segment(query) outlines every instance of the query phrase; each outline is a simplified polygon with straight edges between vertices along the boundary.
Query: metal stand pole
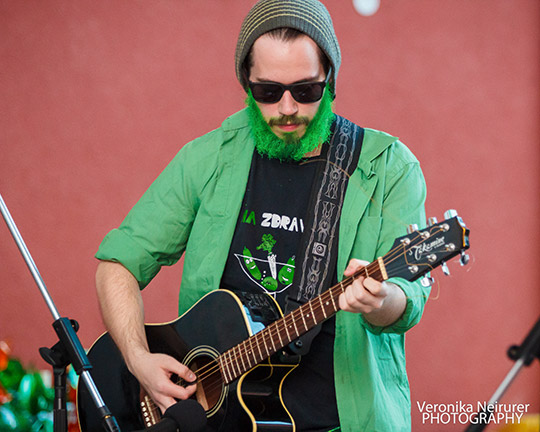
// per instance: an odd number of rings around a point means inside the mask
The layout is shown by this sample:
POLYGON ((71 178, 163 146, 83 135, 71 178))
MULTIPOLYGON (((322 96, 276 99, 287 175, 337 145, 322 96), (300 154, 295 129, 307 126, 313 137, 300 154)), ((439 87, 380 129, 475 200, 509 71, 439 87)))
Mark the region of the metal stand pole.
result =
POLYGON ((77 373, 85 383, 103 420, 105 430, 116 432, 120 430, 116 421, 105 404, 89 372, 92 367, 77 335, 78 324, 74 321, 61 317, 26 246, 24 241, 13 220, 3 199, 0 194, 0 210, 5 221, 54 319, 53 327, 58 336, 59 340, 52 348, 41 348, 40 353, 45 360, 52 365, 55 375, 55 389, 54 428, 55 432, 67 432, 65 368, 71 363, 77 373))

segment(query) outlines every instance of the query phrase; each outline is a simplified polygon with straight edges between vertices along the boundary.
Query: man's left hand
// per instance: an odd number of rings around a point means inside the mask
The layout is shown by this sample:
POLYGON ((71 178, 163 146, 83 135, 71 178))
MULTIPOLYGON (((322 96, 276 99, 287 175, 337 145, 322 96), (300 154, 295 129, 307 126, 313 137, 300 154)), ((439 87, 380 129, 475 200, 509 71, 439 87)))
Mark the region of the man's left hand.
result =
MULTIPOLYGON (((368 322, 374 325, 381 326, 386 326, 391 324, 401 317, 405 309, 406 303, 406 298, 404 292, 397 285, 390 283, 377 281, 369 277, 359 276, 355 280, 339 297, 339 305, 342 310, 357 313, 362 313, 368 322)), ((368 266, 369 262, 352 258, 343 274, 347 277, 352 275, 361 267, 368 266)))

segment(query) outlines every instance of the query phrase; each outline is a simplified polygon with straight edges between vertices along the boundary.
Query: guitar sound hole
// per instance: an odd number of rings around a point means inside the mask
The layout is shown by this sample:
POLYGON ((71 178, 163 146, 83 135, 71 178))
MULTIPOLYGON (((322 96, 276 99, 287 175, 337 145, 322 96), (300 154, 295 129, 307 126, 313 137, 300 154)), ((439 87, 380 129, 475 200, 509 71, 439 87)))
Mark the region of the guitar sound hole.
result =
MULTIPOLYGON (((200 354, 194 356, 190 361, 185 363, 197 376, 197 389, 194 396, 196 400, 200 403, 207 412, 209 417, 218 409, 225 396, 224 392, 225 388, 222 378, 218 363, 215 357, 206 353, 200 354)), ((182 385, 188 384, 183 382, 182 385)))

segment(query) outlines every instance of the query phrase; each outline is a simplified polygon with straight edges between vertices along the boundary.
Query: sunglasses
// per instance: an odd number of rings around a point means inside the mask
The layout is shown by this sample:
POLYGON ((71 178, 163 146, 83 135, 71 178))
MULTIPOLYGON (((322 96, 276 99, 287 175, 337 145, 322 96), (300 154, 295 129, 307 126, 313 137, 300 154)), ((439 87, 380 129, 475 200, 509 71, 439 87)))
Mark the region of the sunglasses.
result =
POLYGON ((289 91, 294 99, 299 103, 313 103, 319 101, 322 97, 326 85, 331 74, 330 72, 324 81, 316 82, 305 82, 287 85, 275 82, 255 82, 249 81, 248 84, 254 99, 258 102, 267 104, 276 103, 280 101, 285 91, 289 91))

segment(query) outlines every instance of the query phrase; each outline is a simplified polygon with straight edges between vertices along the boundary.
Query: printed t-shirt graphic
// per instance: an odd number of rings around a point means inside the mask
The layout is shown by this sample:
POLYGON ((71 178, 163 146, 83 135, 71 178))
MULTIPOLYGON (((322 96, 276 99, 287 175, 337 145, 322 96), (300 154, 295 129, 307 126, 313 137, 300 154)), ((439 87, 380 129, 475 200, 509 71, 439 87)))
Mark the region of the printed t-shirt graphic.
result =
POLYGON ((297 251, 303 231, 311 187, 317 166, 321 162, 317 160, 286 163, 266 158, 254 153, 248 182, 222 281, 222 287, 234 290, 250 292, 264 292, 274 296, 281 305, 285 298, 287 290, 292 284, 295 272, 295 263, 297 251))

